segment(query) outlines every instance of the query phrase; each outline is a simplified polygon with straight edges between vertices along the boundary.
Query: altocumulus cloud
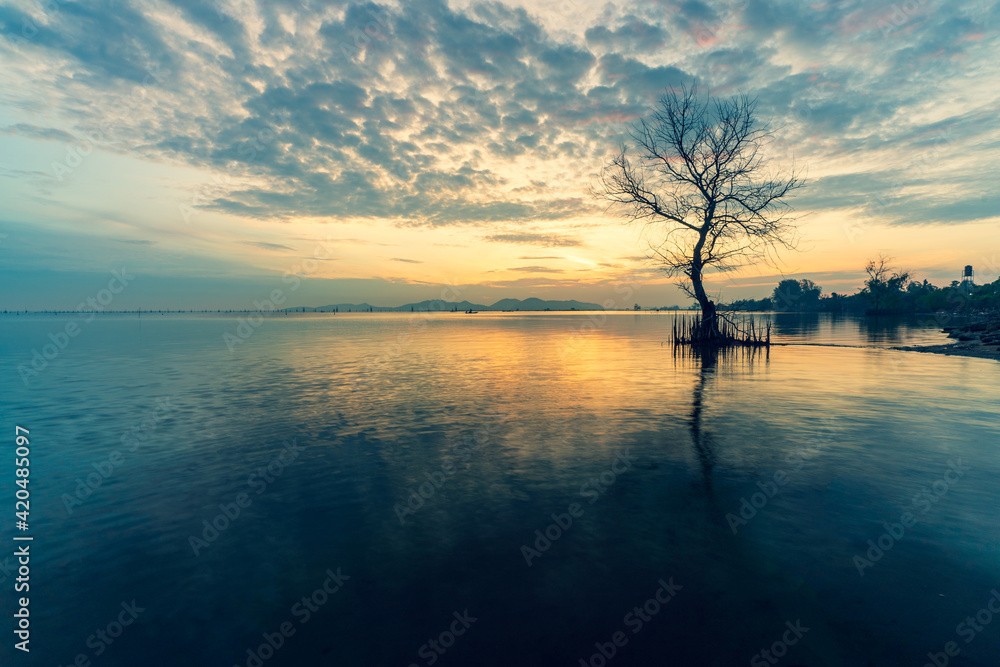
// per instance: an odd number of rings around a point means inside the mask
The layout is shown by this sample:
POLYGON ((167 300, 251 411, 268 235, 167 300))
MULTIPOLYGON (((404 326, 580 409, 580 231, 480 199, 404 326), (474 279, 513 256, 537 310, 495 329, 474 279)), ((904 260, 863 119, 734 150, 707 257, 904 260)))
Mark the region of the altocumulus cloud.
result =
MULTIPOLYGON (((991 216, 998 202, 989 179, 999 134, 990 97, 961 94, 976 63, 991 62, 1000 8, 978 0, 942 4, 875 2, 796 3, 772 0, 667 3, 641 0, 622 10, 611 5, 582 23, 571 3, 474 3, 462 10, 441 0, 413 0, 396 6, 349 2, 290 2, 199 3, 168 0, 162 3, 116 2, 113 11, 74 3, 47 3, 37 10, 0 6, 0 50, 5 61, 7 124, 0 132, 35 140, 68 142, 96 129, 125 95, 140 93, 141 102, 120 120, 105 150, 227 173, 231 178, 196 205, 252 218, 383 218, 409 225, 476 225, 570 219, 595 212, 585 187, 604 156, 622 140, 625 123, 644 115, 664 88, 696 80, 717 91, 747 90, 759 93, 764 114, 774 118, 786 148, 807 164, 825 165, 809 194, 818 207, 865 207, 873 189, 883 194, 879 213, 897 222, 957 221, 991 216), (48 127, 39 126, 39 100, 46 100, 48 127), (947 109, 931 110, 930 98, 947 100, 947 109), (943 141, 949 148, 921 159, 943 141), (835 188, 852 185, 838 202, 835 188), (902 193, 899 179, 917 186, 902 193)), ((511 233, 485 237, 488 241, 558 247, 581 244, 573 238, 511 233)), ((979 68, 975 85, 996 88, 994 70, 979 68)))

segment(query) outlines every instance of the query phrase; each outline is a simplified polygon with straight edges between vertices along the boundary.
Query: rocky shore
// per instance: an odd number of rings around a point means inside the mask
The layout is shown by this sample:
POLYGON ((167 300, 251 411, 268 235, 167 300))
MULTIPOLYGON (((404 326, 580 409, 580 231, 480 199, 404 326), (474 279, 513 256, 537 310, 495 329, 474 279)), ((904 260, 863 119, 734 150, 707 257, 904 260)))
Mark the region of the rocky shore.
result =
POLYGON ((1000 319, 993 319, 957 327, 952 327, 943 329, 952 338, 958 339, 956 343, 939 345, 896 347, 892 349, 951 355, 994 359, 1000 361, 1000 319))

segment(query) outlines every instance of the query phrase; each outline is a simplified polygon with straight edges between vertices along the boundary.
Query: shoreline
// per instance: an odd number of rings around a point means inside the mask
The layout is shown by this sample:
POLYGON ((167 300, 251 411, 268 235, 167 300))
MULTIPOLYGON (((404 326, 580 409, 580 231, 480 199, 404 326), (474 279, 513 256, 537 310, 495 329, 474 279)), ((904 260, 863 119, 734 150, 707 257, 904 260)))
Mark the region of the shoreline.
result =
POLYGON ((979 322, 960 327, 945 329, 948 333, 949 337, 958 339, 955 343, 919 346, 901 346, 890 348, 897 350, 941 354, 949 356, 959 356, 992 359, 1000 362, 1000 319, 984 322, 979 322))
POLYGON ((957 344, 944 344, 942 345, 912 346, 900 346, 889 348, 890 349, 900 351, 911 351, 915 352, 939 354, 947 356, 956 356, 991 359, 1000 361, 1000 350, 995 346, 984 345, 970 346, 965 346, 957 344))

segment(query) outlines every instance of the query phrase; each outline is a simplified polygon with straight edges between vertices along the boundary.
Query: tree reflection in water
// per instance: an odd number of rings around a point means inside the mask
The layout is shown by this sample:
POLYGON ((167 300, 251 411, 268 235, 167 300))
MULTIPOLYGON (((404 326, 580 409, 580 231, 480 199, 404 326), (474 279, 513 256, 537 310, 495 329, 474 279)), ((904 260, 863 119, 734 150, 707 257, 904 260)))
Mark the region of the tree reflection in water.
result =
POLYGON ((698 346, 674 347, 674 360, 688 358, 699 371, 693 389, 692 407, 688 421, 693 447, 701 469, 701 484, 706 492, 706 497, 713 511, 712 515, 721 523, 723 515, 719 508, 712 484, 712 476, 716 461, 714 449, 714 437, 711 429, 705 427, 704 414, 708 404, 711 387, 720 367, 729 364, 743 364, 751 366, 758 361, 769 362, 769 348, 698 346))

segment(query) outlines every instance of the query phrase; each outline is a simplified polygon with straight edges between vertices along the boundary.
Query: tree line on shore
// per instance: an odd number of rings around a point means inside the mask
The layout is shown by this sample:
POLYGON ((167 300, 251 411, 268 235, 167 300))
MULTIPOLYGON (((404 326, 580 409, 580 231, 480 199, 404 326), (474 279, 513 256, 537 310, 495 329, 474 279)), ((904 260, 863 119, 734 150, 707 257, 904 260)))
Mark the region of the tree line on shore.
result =
POLYGON ((911 280, 909 273, 893 270, 887 258, 881 256, 869 261, 867 268, 868 277, 863 287, 853 294, 823 293, 822 287, 807 279, 786 279, 779 282, 770 296, 762 299, 742 299, 722 306, 725 310, 742 311, 835 312, 841 313, 896 314, 948 312, 977 313, 1000 313, 1000 278, 990 283, 979 285, 954 281, 948 286, 938 287, 925 280, 911 280))
POLYGON ((868 262, 866 284, 854 294, 825 293, 811 280, 782 279, 769 298, 740 300, 718 305, 705 288, 705 275, 761 264, 775 266, 778 252, 795 248, 798 238, 788 199, 805 184, 802 172, 792 164, 790 171, 769 168, 765 154, 774 137, 769 122, 757 120, 757 98, 743 93, 720 98, 694 84, 668 87, 647 116, 628 126, 628 139, 604 167, 593 193, 622 215, 624 223, 638 227, 649 247, 649 258, 656 260, 668 275, 679 277, 678 286, 696 301, 700 315, 674 334, 675 344, 703 347, 758 346, 761 339, 741 320, 729 318, 725 311, 800 311, 880 314, 909 313, 1000 313, 1000 280, 978 286, 967 280, 942 287, 911 279, 910 273, 893 270, 884 254, 868 262))

